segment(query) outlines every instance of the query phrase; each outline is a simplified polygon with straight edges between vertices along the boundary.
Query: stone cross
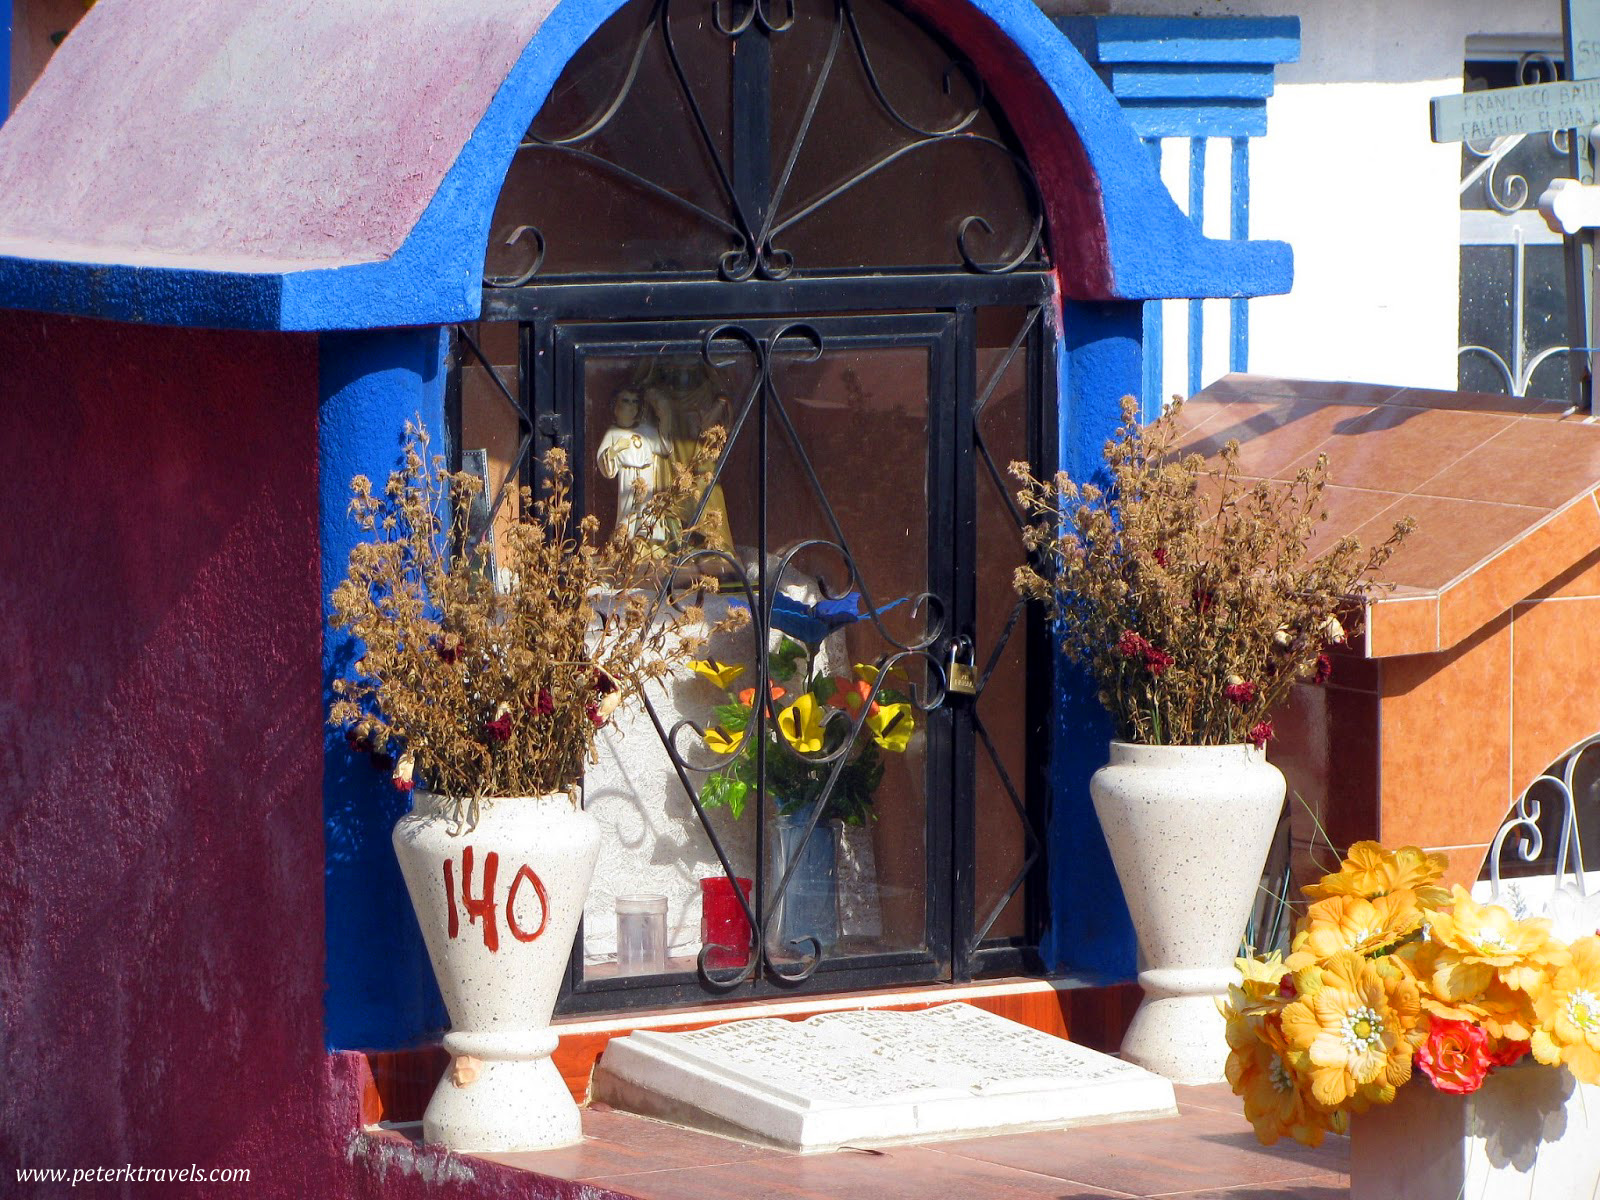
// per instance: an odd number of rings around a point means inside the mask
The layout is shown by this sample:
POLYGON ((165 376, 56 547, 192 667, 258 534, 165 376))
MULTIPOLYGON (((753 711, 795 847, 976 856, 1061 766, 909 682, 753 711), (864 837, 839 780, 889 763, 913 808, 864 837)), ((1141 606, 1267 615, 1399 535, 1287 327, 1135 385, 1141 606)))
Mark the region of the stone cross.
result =
POLYGON ((1573 130, 1569 163, 1573 178, 1554 180, 1537 205, 1552 229, 1566 235, 1571 401, 1574 407, 1591 411, 1592 377, 1590 350, 1598 340, 1593 336, 1594 300, 1593 231, 1600 226, 1600 187, 1596 187, 1589 142, 1600 125, 1600 0, 1563 0, 1563 29, 1568 81, 1436 97, 1431 103, 1433 141, 1440 142, 1573 130))

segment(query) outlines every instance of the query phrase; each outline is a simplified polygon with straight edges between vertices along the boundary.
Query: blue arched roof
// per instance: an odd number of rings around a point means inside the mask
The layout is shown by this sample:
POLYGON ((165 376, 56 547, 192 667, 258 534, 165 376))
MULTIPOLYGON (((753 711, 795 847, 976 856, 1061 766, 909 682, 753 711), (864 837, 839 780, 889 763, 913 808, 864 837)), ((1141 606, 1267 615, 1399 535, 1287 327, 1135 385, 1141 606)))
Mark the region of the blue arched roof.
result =
MULTIPOLYGON (((489 219, 516 145, 569 58, 625 0, 561 0, 540 22, 525 4, 486 0, 464 16, 418 0, 342 0, 338 30, 315 0, 263 0, 230 8, 229 20, 250 35, 218 42, 174 0, 97 5, 0 135, 0 306, 166 324, 290 330, 331 330, 445 323, 477 317, 489 219), (120 213, 139 198, 137 185, 95 193, 81 182, 109 162, 128 172, 129 156, 158 183, 161 170, 236 175, 235 187, 252 212, 247 233, 200 209, 232 201, 193 189, 178 194, 174 211, 120 213), (476 94, 434 77, 410 93, 383 93, 384 81, 361 78, 362 50, 382 50, 389 73, 445 69, 437 61, 450 36, 475 47, 476 94), (206 96, 213 138, 183 141, 193 125, 195 82, 215 72, 224 53, 233 86, 206 96), (131 141, 116 120, 99 120, 61 147, 62 126, 75 112, 114 113, 137 112, 143 135, 131 141), (269 173, 289 156, 308 173, 281 187, 282 203, 252 180, 251 153, 269 173), (278 121, 255 126, 248 145, 232 140, 245 115, 265 105, 278 121), (379 148, 371 162, 339 154, 354 129, 379 148), (301 60, 317 53, 319 31, 341 50, 313 71, 301 60), (390 224, 360 220, 362 204, 390 206, 390 224), (109 71, 109 62, 141 64, 163 52, 173 60, 143 70, 109 71), (52 225, 60 220, 76 231, 69 245, 52 225), (188 20, 193 42, 167 32, 188 20), (382 127, 387 118, 404 127, 399 138, 382 127), (430 102, 447 115, 428 126, 430 102), (341 204, 321 203, 323 192, 344 196, 341 204)), ((1293 267, 1283 243, 1205 240, 1173 203, 1113 97, 1060 31, 1028 0, 909 0, 971 56, 1016 128, 1045 195, 1052 247, 1065 294, 1088 300, 1261 295, 1288 290, 1293 267)))

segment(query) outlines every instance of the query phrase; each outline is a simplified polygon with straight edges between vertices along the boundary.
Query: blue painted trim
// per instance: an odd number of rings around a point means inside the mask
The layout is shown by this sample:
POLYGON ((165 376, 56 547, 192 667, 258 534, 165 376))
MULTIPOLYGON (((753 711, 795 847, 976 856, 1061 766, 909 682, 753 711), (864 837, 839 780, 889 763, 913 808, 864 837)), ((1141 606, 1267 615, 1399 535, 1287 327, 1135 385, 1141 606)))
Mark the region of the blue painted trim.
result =
POLYGON ((1187 64, 1131 64, 1108 68, 1101 73, 1118 100, 1125 104, 1131 100, 1198 100, 1203 101, 1264 100, 1274 93, 1275 72, 1271 64, 1247 65, 1222 69, 1193 67, 1187 64))
MULTIPOLYGON (((1113 728, 1097 697, 1097 686, 1082 667, 1058 658, 1056 701, 1050 723, 1051 809, 1048 825, 1051 920, 1041 942, 1041 956, 1053 969, 1104 982, 1133 979, 1136 968, 1136 942, 1126 906, 1089 793, 1089 777, 1105 762, 1113 728)), ((1060 467, 1077 479, 1108 483, 1102 449, 1121 421, 1121 398, 1140 375, 1143 361, 1141 334, 1144 316, 1153 305, 1068 303, 1063 303, 1058 349, 1060 467)))
POLYGON ((1299 17, 1204 17, 1078 16, 1058 19, 1058 24, 1091 63, 1272 64, 1299 61, 1301 34, 1299 17))
MULTIPOLYGON (((1164 407, 1164 301, 1152 300, 1143 304, 1143 359, 1141 393, 1141 416, 1146 421, 1157 419, 1164 407)), ((1162 145, 1161 140, 1152 138, 1145 141, 1158 177, 1161 169, 1162 145)))
MULTIPOLYGON (((481 272, 492 209, 516 146, 568 59, 624 0, 562 0, 527 44, 415 226, 392 258, 378 262, 286 273, 205 272, 113 262, 78 264, 0 257, 0 306, 172 324, 284 330, 326 330, 448 323, 478 316, 481 272)), ((1292 256, 1286 244, 1212 242, 1199 237, 1152 178, 1143 149, 1112 96, 1055 25, 1027 0, 943 0, 971 3, 1039 74, 1083 147, 1100 189, 1113 283, 1101 299, 1253 295, 1285 292, 1292 279, 1292 256)))
MULTIPOLYGON (((1250 146, 1249 139, 1240 137, 1232 140, 1230 173, 1231 195, 1230 236, 1234 241, 1248 239, 1250 195, 1250 181, 1249 170, 1250 146)), ((1235 372, 1248 371, 1249 329, 1248 299, 1235 298, 1230 301, 1230 341, 1229 370, 1235 372)))
MULTIPOLYGON (((1192 396, 1201 390, 1203 359, 1203 300, 1191 299, 1188 304, 1188 380, 1187 395, 1192 396)), ((1189 169, 1189 218, 1197 230, 1203 227, 1206 157, 1206 138, 1194 138, 1190 140, 1189 169)))
POLYGON ((1195 100, 1170 102, 1130 100, 1123 105, 1130 124, 1140 137, 1209 137, 1264 136, 1267 130, 1266 101, 1215 101, 1195 100))
MULTIPOLYGON (((448 1024, 390 842, 391 826, 409 808, 406 798, 363 756, 353 754, 339 731, 328 729, 324 746, 325 898, 326 956, 325 1033, 329 1049, 396 1048, 422 1039, 448 1024)), ((332 590, 342 578, 359 533, 348 512, 350 478, 361 473, 380 483, 398 466, 405 422, 420 418, 439 448, 443 445, 445 337, 441 329, 326 334, 319 341, 319 521, 324 624, 323 665, 325 702, 334 677, 360 653, 358 641, 327 624, 332 590)))

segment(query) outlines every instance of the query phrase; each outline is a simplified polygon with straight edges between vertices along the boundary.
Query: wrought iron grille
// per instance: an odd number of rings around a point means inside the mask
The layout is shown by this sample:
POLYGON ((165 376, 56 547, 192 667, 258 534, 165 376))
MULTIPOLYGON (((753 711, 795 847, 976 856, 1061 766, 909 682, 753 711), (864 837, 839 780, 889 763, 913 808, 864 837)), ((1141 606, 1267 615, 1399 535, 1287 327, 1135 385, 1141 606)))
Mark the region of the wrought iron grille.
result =
MULTIPOLYGON (((752 535, 736 550, 682 547, 670 578, 715 566, 726 597, 748 607, 754 705, 741 751, 755 757, 753 857, 744 865, 705 803, 706 780, 739 753, 705 754, 705 720, 647 698, 642 733, 659 743, 701 838, 749 925, 749 946, 735 967, 704 943, 693 966, 656 976, 606 977, 575 954, 562 1011, 673 1003, 731 992, 863 987, 1039 969, 1035 947, 1046 920, 1045 757, 1052 657, 1045 625, 1006 588, 979 594, 977 564, 1005 555, 1004 578, 1026 553, 1004 463, 1015 458, 1055 465, 1052 289, 1035 181, 975 73, 934 36, 881 0, 632 0, 574 60, 519 148, 493 222, 480 325, 459 327, 448 399, 459 467, 466 409, 478 413, 477 449, 488 409, 504 420, 481 526, 491 534, 549 446, 566 445, 575 464, 593 458, 584 363, 682 358, 741 381, 728 391, 729 442, 704 492, 708 502, 741 453, 761 463, 752 535), (814 937, 786 937, 780 913, 794 891, 798 853, 775 860, 769 730, 782 716, 767 690, 776 599, 802 567, 825 599, 857 592, 879 645, 881 673, 861 709, 828 716, 828 752, 809 756, 821 790, 798 834, 800 848, 814 841, 886 679, 900 669, 928 743, 921 779, 925 889, 921 942, 831 949, 814 937), (839 481, 818 467, 784 383, 791 371, 863 347, 924 347, 928 357, 927 447, 926 578, 888 622, 877 614, 885 599, 835 501, 839 481), (977 648, 975 695, 951 697, 944 672, 956 645, 977 648), (815 525, 800 539, 769 537, 769 518, 805 496, 815 525), (794 495, 773 494, 765 472, 769 454, 783 454, 795 473, 794 495)), ((860 479, 882 475, 883 444, 862 427, 860 479)), ((596 512, 580 470, 575 501, 596 512)), ((666 583, 656 604, 679 602, 666 583)))
MULTIPOLYGON (((629 274, 620 261, 548 263, 561 256, 551 224, 570 229, 575 205, 591 220, 602 220, 609 191, 627 195, 636 218, 655 212, 654 228, 627 227, 619 236, 642 247, 633 268, 689 275, 712 273, 725 281, 783 280, 800 270, 882 269, 895 261, 899 244, 931 215, 949 234, 949 265, 975 274, 1002 274, 1042 260, 1043 213, 1035 180, 972 67, 951 55, 934 78, 910 78, 899 60, 891 83, 882 64, 914 37, 934 48, 937 39, 870 0, 762 0, 634 0, 603 29, 611 62, 598 53, 571 68, 522 142, 494 223, 486 286, 512 289, 559 276, 629 274), (824 228, 864 187, 893 186, 874 194, 875 229, 852 263, 812 236, 813 261, 803 262, 788 245, 802 233, 824 228), (980 195, 999 212, 940 211, 941 202, 962 203, 949 178, 974 175, 986 179, 980 195), (547 181, 556 158, 581 167, 570 188, 515 187, 520 175, 547 181), (685 141, 639 136, 632 121, 655 132, 679 119, 693 131, 685 141), (952 153, 989 159, 984 172, 948 171, 952 153), (587 101, 586 115, 563 122, 557 110, 587 101), (863 9, 889 46, 871 44, 863 9), (913 222, 892 210, 897 207, 922 214, 913 222), (855 151, 847 165, 839 148, 855 151)), ((833 227, 850 237, 860 233, 859 210, 833 227)), ((912 261, 907 268, 945 265, 912 261)))
MULTIPOLYGON (((1569 132, 1559 131, 1551 134, 1502 136, 1487 142, 1468 140, 1462 143, 1461 222, 1458 381, 1462 389, 1564 400, 1568 395, 1569 347, 1562 238, 1550 232, 1536 208, 1536 200, 1552 178, 1568 172, 1569 132)), ((1468 87, 1500 87, 1550 82, 1563 76, 1560 63, 1545 53, 1524 53, 1514 61, 1474 60, 1467 63, 1468 87)))
MULTIPOLYGON (((1600 821, 1600 734, 1582 741, 1538 776, 1519 797, 1491 844, 1481 876, 1487 879, 1491 896, 1499 902, 1526 906, 1530 901, 1523 891, 1529 878, 1542 877, 1554 891, 1569 889, 1580 899, 1589 898, 1592 886, 1585 869, 1582 841, 1586 827, 1593 835, 1600 821)), ((1542 903, 1550 897, 1536 897, 1531 902, 1542 903)))

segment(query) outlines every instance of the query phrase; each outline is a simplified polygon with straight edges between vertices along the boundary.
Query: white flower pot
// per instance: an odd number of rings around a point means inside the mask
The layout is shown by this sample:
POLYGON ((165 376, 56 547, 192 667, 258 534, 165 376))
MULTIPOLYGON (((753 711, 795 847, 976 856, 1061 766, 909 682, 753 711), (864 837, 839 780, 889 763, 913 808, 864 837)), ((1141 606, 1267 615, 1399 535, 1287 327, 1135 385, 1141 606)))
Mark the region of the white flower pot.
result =
POLYGON ((1141 954, 1139 982, 1146 995, 1120 1048, 1122 1057, 1180 1084, 1222 1081, 1227 1053, 1223 1019, 1216 1007, 1237 975, 1233 966, 1285 797, 1284 777, 1254 746, 1150 746, 1112 742, 1109 763, 1091 778, 1091 793, 1135 927, 1141 954))
POLYGON ((1375 1108, 1351 1118, 1351 1200, 1459 1200, 1592 1200, 1600 1191, 1600 1087, 1580 1085, 1565 1068, 1549 1068, 1525 1058, 1519 1065, 1494 1070, 1477 1091, 1463 1097, 1439 1092, 1419 1072, 1398 1090, 1394 1104, 1375 1108))
POLYGON ((418 791, 411 812, 396 823, 393 842, 452 1025, 443 1042, 453 1061, 424 1115, 424 1140, 461 1151, 504 1152, 554 1148, 582 1140, 578 1109, 550 1056, 558 1041, 549 1024, 600 846, 598 824, 564 795, 484 800, 474 826, 457 829, 450 802, 418 791))

